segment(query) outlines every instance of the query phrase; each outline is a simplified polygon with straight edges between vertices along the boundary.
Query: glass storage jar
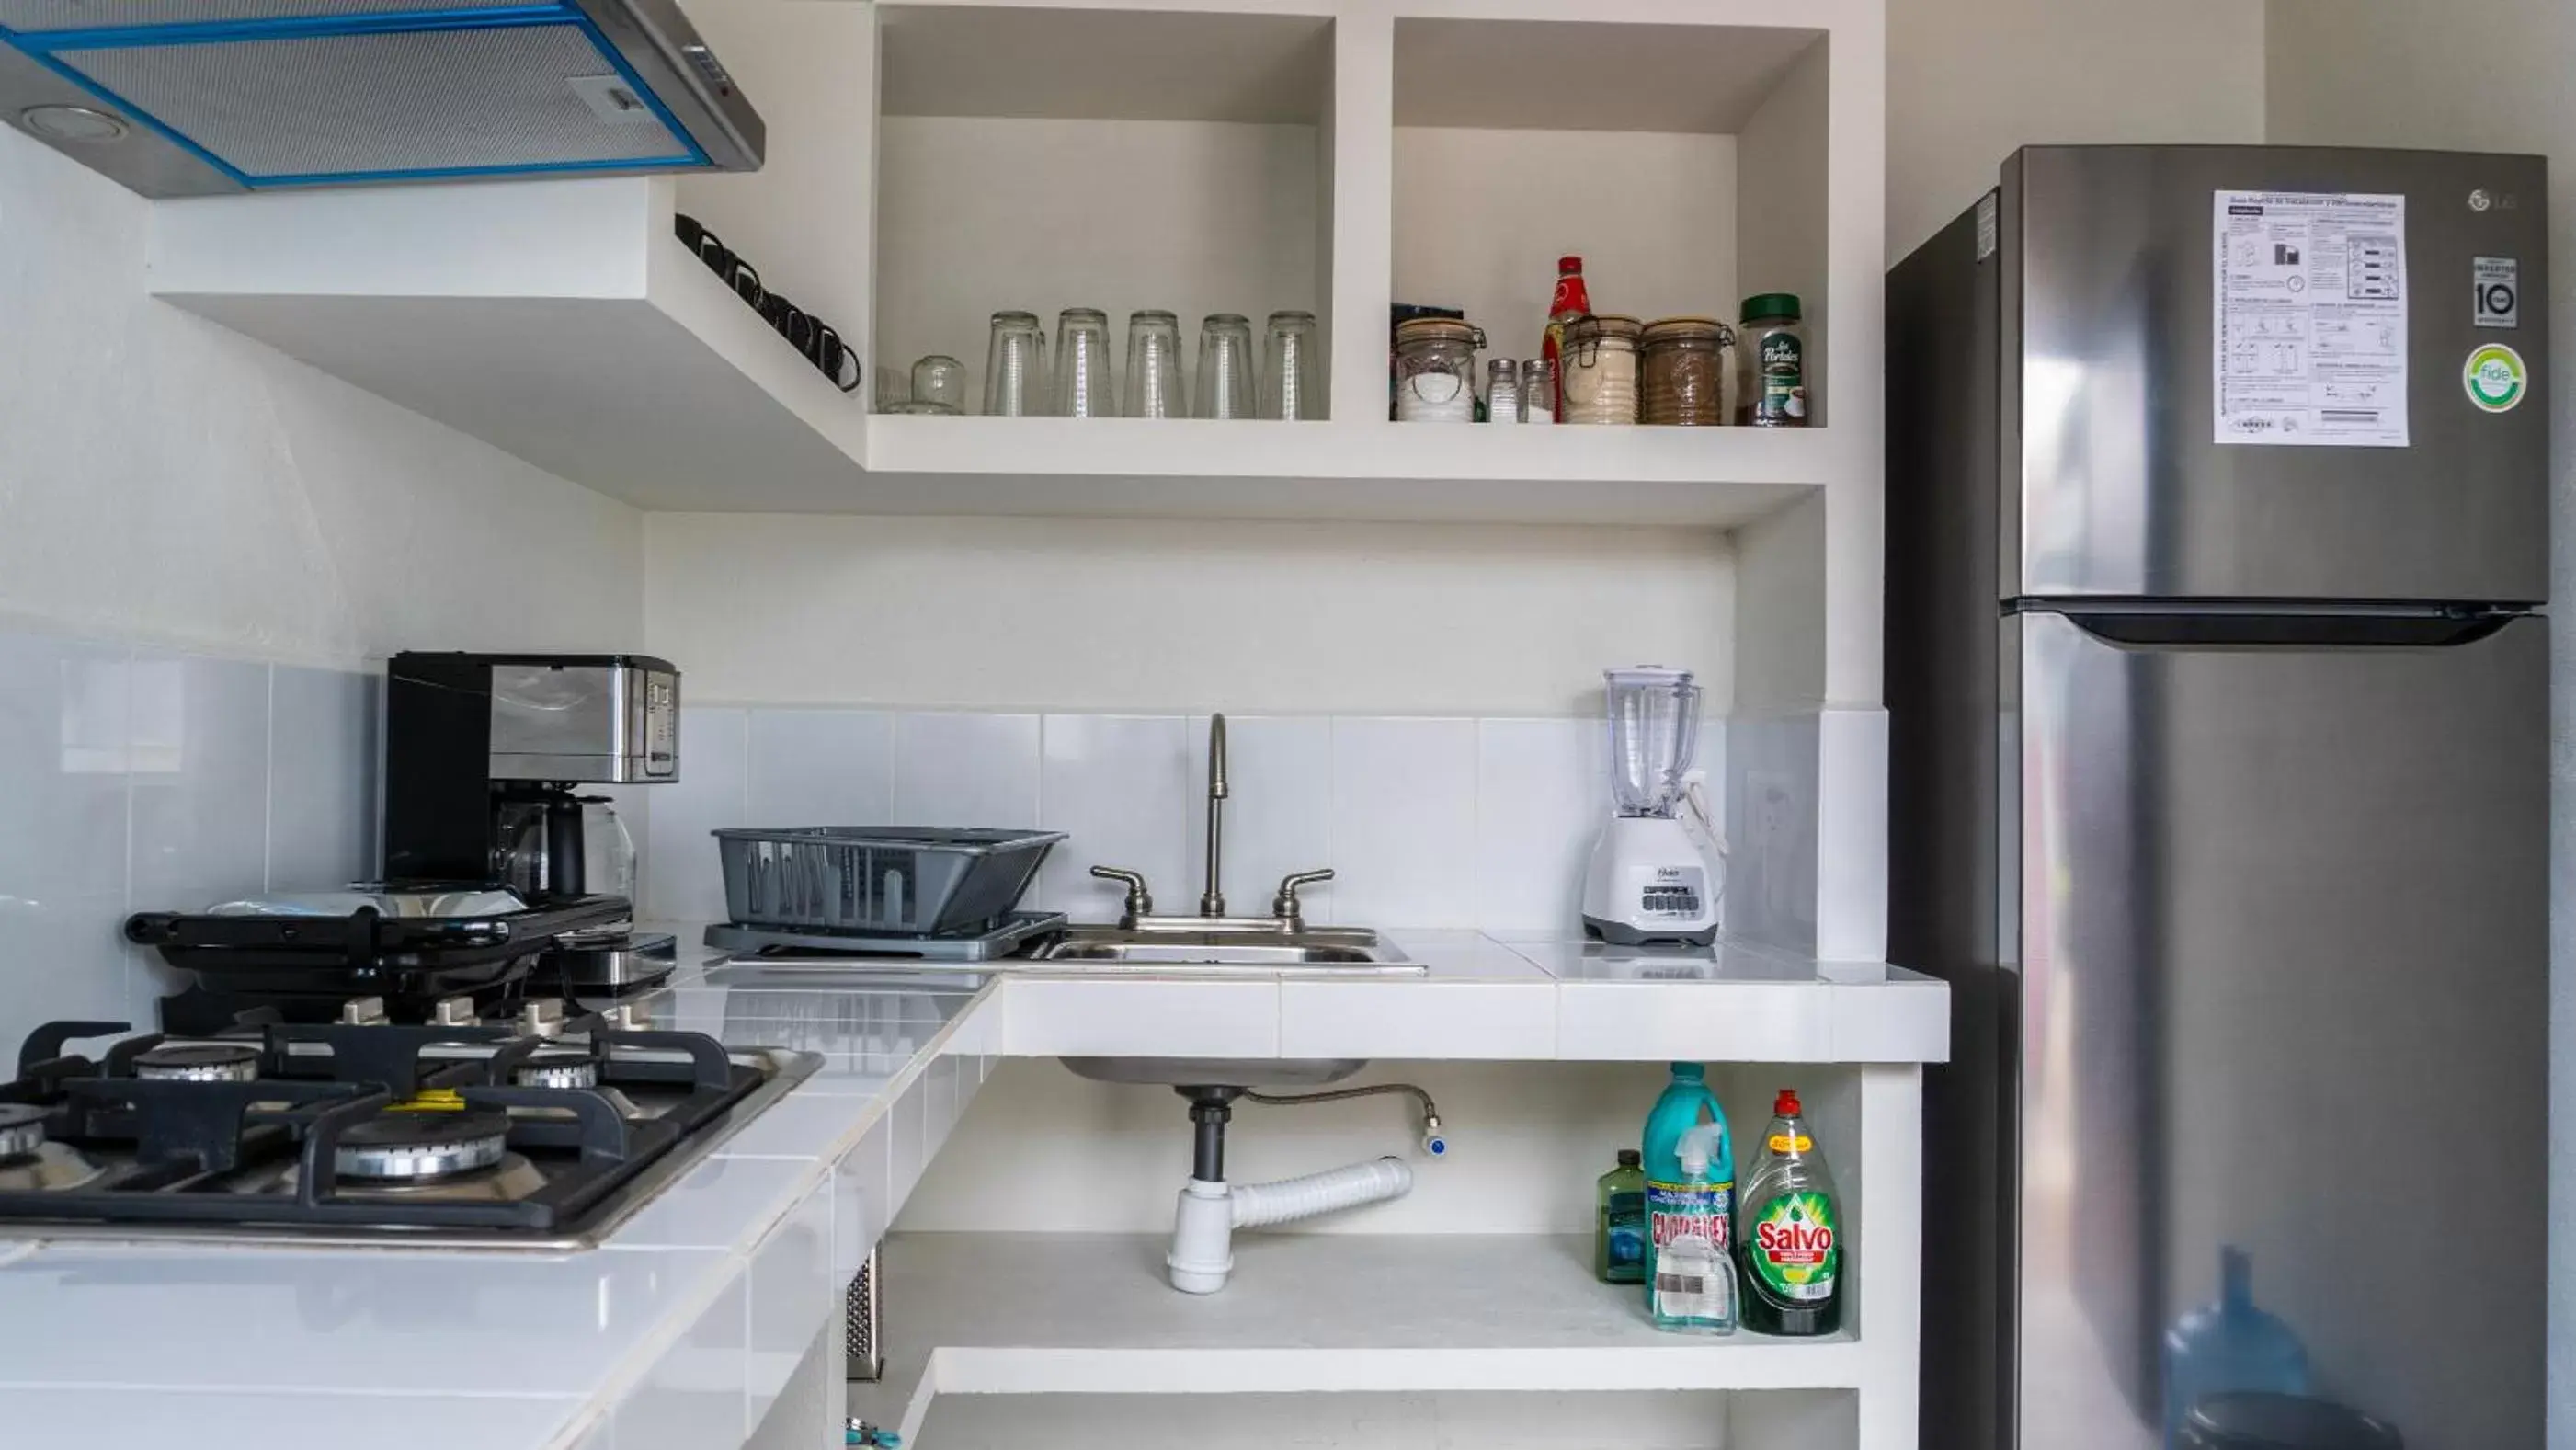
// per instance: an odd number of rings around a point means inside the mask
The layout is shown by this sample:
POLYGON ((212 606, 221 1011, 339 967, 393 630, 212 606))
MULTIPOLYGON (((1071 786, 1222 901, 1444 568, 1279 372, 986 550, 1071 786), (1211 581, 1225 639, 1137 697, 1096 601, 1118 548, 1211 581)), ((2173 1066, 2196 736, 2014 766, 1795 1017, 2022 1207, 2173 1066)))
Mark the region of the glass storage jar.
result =
POLYGON ((1643 325, 1633 316, 1601 315, 1581 318, 1568 327, 1559 362, 1563 422, 1570 424, 1617 425, 1637 423, 1639 414, 1639 362, 1637 348, 1643 325))
POLYGON ((1470 423, 1475 419, 1475 357, 1486 341, 1482 330, 1462 320, 1422 317, 1402 323, 1396 328, 1396 417, 1401 422, 1470 423))
POLYGON ((1664 318, 1646 326, 1640 335, 1641 419, 1647 425, 1716 426, 1732 421, 1734 385, 1739 371, 1736 333, 1722 322, 1704 317, 1664 318))

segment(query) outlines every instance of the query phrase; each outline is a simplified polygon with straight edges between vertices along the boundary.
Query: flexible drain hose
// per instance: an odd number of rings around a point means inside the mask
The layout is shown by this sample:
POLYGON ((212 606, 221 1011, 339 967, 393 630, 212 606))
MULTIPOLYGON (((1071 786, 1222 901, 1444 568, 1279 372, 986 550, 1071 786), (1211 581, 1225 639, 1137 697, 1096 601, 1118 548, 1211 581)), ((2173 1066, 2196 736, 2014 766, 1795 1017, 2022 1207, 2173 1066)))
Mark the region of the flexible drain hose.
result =
POLYGON ((1414 1178, 1408 1165, 1391 1156, 1338 1169, 1267 1183, 1230 1185, 1233 1225, 1238 1228, 1253 1228, 1293 1221, 1399 1197, 1410 1190, 1414 1178))
POLYGON ((1412 1187, 1412 1170, 1400 1160, 1391 1157, 1330 1171, 1263 1184, 1233 1184, 1192 1179, 1183 1186, 1178 1198, 1172 1247, 1166 1261, 1172 1286, 1186 1293, 1211 1294, 1223 1289, 1233 1269, 1231 1242, 1234 1231, 1283 1223, 1399 1197, 1412 1187))

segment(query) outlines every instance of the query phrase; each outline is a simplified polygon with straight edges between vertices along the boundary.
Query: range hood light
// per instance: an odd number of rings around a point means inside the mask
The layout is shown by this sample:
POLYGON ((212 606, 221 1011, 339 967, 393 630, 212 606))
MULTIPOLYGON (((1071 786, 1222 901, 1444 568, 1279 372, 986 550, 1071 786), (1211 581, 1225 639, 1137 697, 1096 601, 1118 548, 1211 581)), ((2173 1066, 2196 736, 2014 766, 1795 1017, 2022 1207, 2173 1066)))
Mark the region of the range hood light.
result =
POLYGON ((53 104, 33 106, 20 112, 18 119, 24 129, 44 139, 70 143, 105 143, 120 140, 129 133, 130 127, 122 118, 104 111, 82 106, 53 104))

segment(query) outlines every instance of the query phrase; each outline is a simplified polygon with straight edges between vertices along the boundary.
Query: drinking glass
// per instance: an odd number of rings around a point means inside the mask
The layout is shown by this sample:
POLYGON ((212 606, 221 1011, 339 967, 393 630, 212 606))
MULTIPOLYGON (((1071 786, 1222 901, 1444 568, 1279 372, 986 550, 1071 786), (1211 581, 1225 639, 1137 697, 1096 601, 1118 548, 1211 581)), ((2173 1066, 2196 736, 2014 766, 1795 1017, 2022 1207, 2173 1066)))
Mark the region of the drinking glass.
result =
POLYGON ((914 364, 912 374, 912 401, 916 404, 927 404, 945 414, 962 414, 965 396, 965 370, 962 362, 950 356, 933 354, 922 357, 914 364))
POLYGON ((1143 310, 1132 313, 1129 324, 1124 416, 1137 418, 1189 417, 1181 371, 1180 344, 1176 315, 1165 310, 1143 310))
POLYGON ((1266 419, 1303 420, 1323 417, 1324 400, 1316 379, 1317 325, 1313 313, 1302 311, 1278 311, 1267 318, 1264 364, 1261 380, 1259 416, 1266 419))
POLYGON ((1236 314, 1213 314, 1203 319, 1196 384, 1197 416, 1209 419, 1242 419, 1252 417, 1253 378, 1250 325, 1247 318, 1236 314))
POLYGON ((1094 308, 1065 309, 1059 316, 1056 359, 1052 374, 1053 413, 1060 417, 1087 418, 1113 416, 1117 411, 1112 375, 1105 313, 1094 308))
POLYGON ((1044 336, 1036 316, 1024 311, 1003 311, 992 314, 983 408, 985 416, 1027 416, 1043 412, 1048 402, 1044 384, 1044 336))

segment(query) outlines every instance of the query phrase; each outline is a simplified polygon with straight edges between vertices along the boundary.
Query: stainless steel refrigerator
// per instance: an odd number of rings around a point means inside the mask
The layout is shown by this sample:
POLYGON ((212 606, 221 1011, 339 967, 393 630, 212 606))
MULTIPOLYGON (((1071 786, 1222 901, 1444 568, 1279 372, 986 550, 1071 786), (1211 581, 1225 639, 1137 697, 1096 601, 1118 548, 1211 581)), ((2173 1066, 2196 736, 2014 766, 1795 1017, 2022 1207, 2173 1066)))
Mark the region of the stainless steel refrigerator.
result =
POLYGON ((1891 958, 1953 984, 1954 1059, 1928 1079, 1924 1445, 2104 1450, 2169 1443, 2168 1417, 2247 1379, 2367 1415, 2413 1450, 2501 1450, 2542 1444, 2546 1178, 2549 405, 2545 168, 2538 158, 2301 148, 2028 148, 2004 164, 2000 187, 1892 272, 1885 691, 1892 724, 1891 958), (2219 1309, 2223 1256, 2249 1269, 2235 1309, 2219 1309), (2231 1334, 2263 1341, 2230 1364, 2231 1334))

